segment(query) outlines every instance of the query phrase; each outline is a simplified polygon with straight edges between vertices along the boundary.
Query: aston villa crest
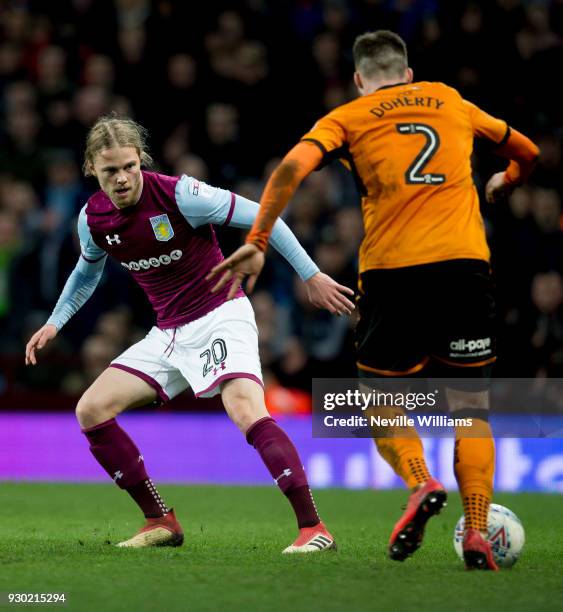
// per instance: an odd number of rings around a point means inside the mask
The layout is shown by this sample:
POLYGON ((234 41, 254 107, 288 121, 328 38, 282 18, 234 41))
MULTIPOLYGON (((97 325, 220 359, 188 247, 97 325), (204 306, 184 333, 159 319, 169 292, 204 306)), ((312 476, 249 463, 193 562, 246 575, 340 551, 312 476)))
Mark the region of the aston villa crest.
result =
POLYGON ((174 237, 174 231, 171 224, 167 214, 157 216, 149 218, 155 236, 158 241, 168 241, 174 237))

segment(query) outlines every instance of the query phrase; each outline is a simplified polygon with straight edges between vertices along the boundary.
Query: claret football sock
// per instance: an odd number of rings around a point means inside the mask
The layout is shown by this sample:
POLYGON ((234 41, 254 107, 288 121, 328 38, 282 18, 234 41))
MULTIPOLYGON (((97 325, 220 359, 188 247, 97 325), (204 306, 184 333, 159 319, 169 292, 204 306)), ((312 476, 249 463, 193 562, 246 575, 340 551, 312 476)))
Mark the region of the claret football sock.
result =
POLYGON ((169 512, 169 508, 167 507, 151 479, 148 478, 132 486, 128 487, 126 490, 142 510, 146 518, 158 518, 169 512))
POLYGON ((486 532, 489 506, 492 498, 493 486, 495 452, 494 443, 489 423, 485 420, 473 417, 473 425, 469 428, 456 428, 456 439, 454 461, 454 470, 463 503, 466 529, 476 529, 482 532, 486 532))
POLYGON ((291 504, 296 516, 299 528, 316 526, 320 521, 308 483, 306 475, 297 451, 288 436, 271 417, 265 417, 254 423, 247 432, 246 437, 248 442, 256 449, 277 485, 288 499, 291 504))
MULTIPOLYGON (((422 443, 420 438, 415 428, 410 426, 391 426, 377 428, 374 432, 376 436, 374 441, 379 452, 399 477, 403 479, 408 488, 413 489, 425 483, 431 476, 426 465, 422 443)), ((387 408, 378 408, 376 414, 389 419, 405 414, 398 408, 389 407, 387 408)))
POLYGON ((320 521, 311 491, 308 484, 288 491, 285 493, 293 509, 296 516, 299 529, 316 526, 320 521))
POLYGON ((156 518, 164 515, 168 509, 146 472, 143 457, 135 444, 125 431, 119 426, 114 418, 93 427, 82 430, 90 444, 90 450, 98 462, 113 479, 118 486, 128 492, 141 509, 147 518, 156 518))

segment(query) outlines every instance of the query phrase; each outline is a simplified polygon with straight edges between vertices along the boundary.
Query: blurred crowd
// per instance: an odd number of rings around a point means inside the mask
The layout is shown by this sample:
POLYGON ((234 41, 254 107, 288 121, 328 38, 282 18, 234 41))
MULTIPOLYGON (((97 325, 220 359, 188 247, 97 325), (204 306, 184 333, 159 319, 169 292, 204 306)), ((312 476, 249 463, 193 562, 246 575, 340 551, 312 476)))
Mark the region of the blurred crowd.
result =
MULTIPOLYGON (((563 376, 563 235, 561 226, 563 109, 558 92, 557 67, 563 65, 563 0, 288 0, 280 3, 257 0, 197 3, 168 0, 0 0, 0 359, 3 365, 0 389, 48 389, 78 395, 120 351, 144 335, 154 318, 144 297, 120 267, 109 263, 97 292, 41 356, 42 368, 23 369, 23 347, 30 334, 46 320, 77 258, 76 215, 96 185, 81 175, 84 134, 99 116, 113 111, 136 119, 149 129, 151 151, 161 172, 187 174, 257 200, 276 161, 323 113, 355 97, 351 47, 356 34, 385 27, 398 32, 407 42, 416 80, 445 80, 470 100, 532 137, 541 149, 541 160, 530 184, 517 190, 508 203, 482 207, 492 248, 499 299, 500 358, 495 374, 507 376, 563 376)), ((311 376, 354 376, 353 319, 332 317, 309 307, 303 285, 280 257, 272 253, 253 300, 260 332, 261 354, 272 402, 307 411, 311 376)), ((346 170, 336 164, 308 178, 286 211, 286 220, 321 268, 340 282, 355 287, 358 249, 363 229, 356 190, 346 170)), ((506 164, 478 143, 474 157, 475 181, 481 193, 489 175, 506 164)), ((226 229, 218 233, 224 252, 230 253, 244 237, 238 230, 226 229)))

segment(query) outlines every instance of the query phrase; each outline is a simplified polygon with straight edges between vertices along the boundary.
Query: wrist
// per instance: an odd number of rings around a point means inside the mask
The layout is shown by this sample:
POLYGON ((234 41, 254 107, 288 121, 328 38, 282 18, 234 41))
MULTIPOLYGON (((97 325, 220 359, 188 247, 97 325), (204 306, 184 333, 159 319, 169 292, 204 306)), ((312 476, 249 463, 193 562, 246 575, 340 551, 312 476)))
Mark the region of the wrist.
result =
POLYGON ((62 326, 61 322, 60 321, 54 322, 50 317, 44 325, 45 326, 50 326, 54 327, 56 333, 58 333, 58 332, 62 326))
POLYGON ((512 186, 516 184, 507 172, 505 171, 503 175, 504 185, 504 186, 508 187, 512 186))
POLYGON ((512 188, 518 186, 521 182, 520 174, 518 164, 511 162, 503 174, 504 186, 508 188, 512 188))
POLYGON ((258 248, 263 254, 267 250, 268 240, 267 236, 261 235, 263 233, 255 233, 251 232, 247 237, 244 244, 250 244, 258 248))

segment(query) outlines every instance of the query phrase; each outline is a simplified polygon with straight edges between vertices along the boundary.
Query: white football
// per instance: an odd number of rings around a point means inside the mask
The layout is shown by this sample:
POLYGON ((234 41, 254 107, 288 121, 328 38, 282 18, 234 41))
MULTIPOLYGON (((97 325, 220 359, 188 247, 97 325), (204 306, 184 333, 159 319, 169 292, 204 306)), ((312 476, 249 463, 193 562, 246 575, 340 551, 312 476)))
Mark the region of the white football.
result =
MULTIPOLYGON (((499 567, 507 568, 513 566, 521 554, 525 541, 525 534, 523 526, 519 518, 510 509, 498 504, 490 504, 488 519, 488 540, 491 544, 493 554, 495 561, 499 567)), ((463 560, 463 553, 462 546, 465 522, 465 518, 463 514, 455 527, 453 542, 455 549, 459 557, 463 560)))

